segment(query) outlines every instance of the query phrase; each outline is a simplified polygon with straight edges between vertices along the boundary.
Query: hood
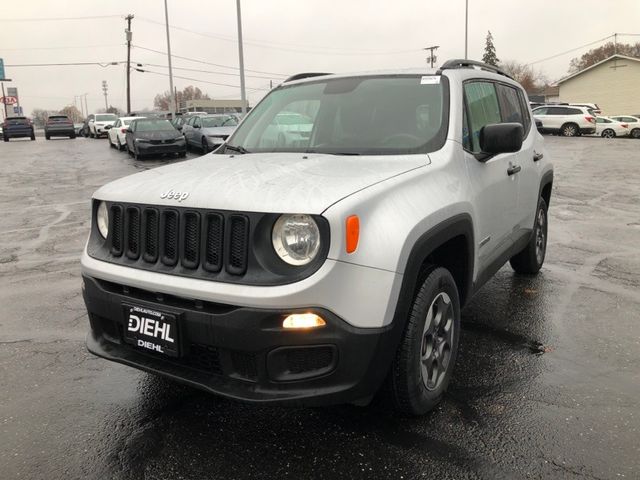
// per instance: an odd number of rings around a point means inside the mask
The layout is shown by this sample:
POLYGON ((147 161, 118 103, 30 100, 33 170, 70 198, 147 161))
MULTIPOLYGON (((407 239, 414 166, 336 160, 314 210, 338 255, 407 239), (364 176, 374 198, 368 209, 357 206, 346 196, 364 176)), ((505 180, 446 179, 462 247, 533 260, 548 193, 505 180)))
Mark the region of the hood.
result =
POLYGON ((344 156, 321 154, 278 153, 262 153, 258 154, 232 155, 209 154, 196 159, 138 173, 110 183, 99 189, 93 196, 98 199, 136 203, 254 212, 295 213, 319 214, 335 202, 376 183, 428 164, 430 158, 426 155, 386 156, 344 156), (160 197, 172 190, 174 194, 168 196, 184 198, 182 201, 160 197))
POLYGON ((180 133, 176 130, 172 131, 169 130, 165 131, 151 131, 135 132, 134 138, 146 139, 151 140, 163 140, 174 139, 180 137, 180 133))
POLYGON ((233 127, 227 126, 222 127, 208 127, 201 129, 205 135, 213 135, 228 136, 232 134, 236 128, 234 125, 233 127))

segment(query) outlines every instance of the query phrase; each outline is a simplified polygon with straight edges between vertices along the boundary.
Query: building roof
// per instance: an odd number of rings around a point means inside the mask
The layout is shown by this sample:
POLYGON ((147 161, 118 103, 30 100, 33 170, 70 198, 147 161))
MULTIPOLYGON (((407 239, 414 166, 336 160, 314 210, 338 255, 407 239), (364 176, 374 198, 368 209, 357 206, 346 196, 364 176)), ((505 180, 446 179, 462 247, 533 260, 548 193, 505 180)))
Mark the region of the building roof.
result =
POLYGON ((582 70, 581 70, 561 79, 556 82, 558 85, 567 81, 592 69, 602 64, 614 59, 618 59, 629 60, 637 62, 640 62, 640 58, 631 57, 623 55, 615 54, 582 70))

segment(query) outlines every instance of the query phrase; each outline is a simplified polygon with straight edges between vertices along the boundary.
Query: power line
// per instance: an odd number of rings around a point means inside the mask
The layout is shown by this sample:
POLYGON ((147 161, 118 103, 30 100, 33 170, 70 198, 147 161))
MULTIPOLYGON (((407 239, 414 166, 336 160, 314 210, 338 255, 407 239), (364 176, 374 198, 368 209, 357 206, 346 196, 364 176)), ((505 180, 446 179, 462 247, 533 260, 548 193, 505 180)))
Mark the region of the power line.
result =
MULTIPOLYGON (((244 44, 249 44, 257 47, 287 51, 296 53, 317 54, 327 54, 327 49, 334 55, 350 56, 363 55, 389 55, 396 54, 415 53, 420 51, 420 49, 413 49, 377 52, 373 51, 359 51, 353 50, 349 51, 343 48, 337 47, 315 46, 304 46, 304 48, 292 48, 287 44, 279 42, 262 41, 254 40, 244 40, 244 44)), ((232 43, 237 43, 237 39, 233 37, 202 32, 197 31, 174 25, 170 25, 171 29, 177 30, 205 37, 232 43)), ((139 17, 140 20, 153 24, 164 26, 163 23, 144 17, 139 17)))
POLYGON ((101 67, 105 68, 109 66, 122 64, 127 62, 123 61, 115 61, 113 62, 102 62, 104 63, 96 62, 80 62, 58 63, 47 63, 25 64, 9 64, 4 66, 11 67, 38 67, 61 66, 80 66, 97 65, 101 67))
MULTIPOLYGON (((189 68, 183 67, 179 67, 173 66, 173 70, 179 70, 218 75, 233 76, 237 77, 240 75, 237 73, 225 72, 206 70, 189 68)), ((168 68, 168 66, 166 65, 138 62, 139 65, 155 67, 164 68, 168 68)), ((269 76, 247 75, 245 76, 249 78, 264 79, 270 80, 273 77, 269 76)))
MULTIPOLYGON (((201 83, 205 83, 225 87, 238 88, 238 85, 228 84, 221 83, 208 81, 194 78, 179 76, 174 75, 174 78, 177 78, 185 80, 193 81, 201 83)), ((150 73, 165 76, 169 76, 169 74, 161 72, 152 71, 145 69, 140 71, 143 73, 150 73)), ((246 88, 249 90, 262 90, 267 91, 270 89, 262 88, 246 88)))
MULTIPOLYGON (((239 70, 238 67, 219 64, 205 61, 188 57, 172 54, 172 57, 178 58, 189 61, 197 63, 220 67, 221 68, 233 69, 234 70, 239 70)), ((288 74, 277 73, 264 71, 245 69, 247 71, 255 73, 258 73, 280 77, 288 77, 288 74)), ((133 45, 133 47, 143 50, 163 55, 167 55, 167 53, 161 51, 139 46, 140 45, 133 45)))
POLYGON ((550 60, 584 48, 592 45, 598 43, 600 43, 606 40, 614 37, 614 35, 610 35, 603 38, 571 49, 539 60, 525 64, 528 65, 532 65, 550 60))
POLYGON ((118 18, 122 18, 122 15, 97 15, 95 16, 69 17, 52 17, 30 18, 0 18, 0 22, 37 22, 60 21, 88 20, 95 19, 118 18))
POLYGON ((15 51, 36 50, 40 50, 75 49, 95 48, 110 47, 119 47, 123 44, 103 44, 101 45, 79 45, 69 46, 47 47, 31 47, 9 48, 2 48, 3 51, 15 51))

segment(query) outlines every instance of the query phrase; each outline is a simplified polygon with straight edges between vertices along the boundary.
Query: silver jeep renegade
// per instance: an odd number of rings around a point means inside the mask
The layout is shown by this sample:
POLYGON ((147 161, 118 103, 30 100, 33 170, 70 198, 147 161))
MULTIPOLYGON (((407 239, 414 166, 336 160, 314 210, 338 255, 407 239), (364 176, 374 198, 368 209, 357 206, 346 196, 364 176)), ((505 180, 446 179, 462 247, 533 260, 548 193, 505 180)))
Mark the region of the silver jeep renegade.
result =
POLYGON ((136 174, 104 186, 94 194, 92 229, 82 260, 83 290, 91 324, 86 346, 96 355, 221 395, 250 402, 322 405, 347 402, 366 404, 380 389, 400 412, 421 415, 439 403, 451 379, 460 335, 460 309, 507 260, 517 273, 536 274, 544 262, 547 239, 547 214, 554 172, 532 118, 525 92, 519 84, 495 67, 472 61, 452 60, 435 70, 379 72, 352 75, 300 74, 272 90, 244 119, 228 141, 208 156, 136 174))

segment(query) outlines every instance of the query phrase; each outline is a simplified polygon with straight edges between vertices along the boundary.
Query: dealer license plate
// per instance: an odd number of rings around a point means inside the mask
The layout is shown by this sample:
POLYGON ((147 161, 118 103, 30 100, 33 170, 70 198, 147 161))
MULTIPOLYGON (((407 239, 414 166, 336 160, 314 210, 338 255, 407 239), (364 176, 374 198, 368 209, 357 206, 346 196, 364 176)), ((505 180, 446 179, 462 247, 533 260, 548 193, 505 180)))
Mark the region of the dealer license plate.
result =
POLYGON ((129 305, 123 305, 125 318, 124 341, 135 346, 154 352, 176 357, 179 355, 176 316, 145 307, 129 305))

